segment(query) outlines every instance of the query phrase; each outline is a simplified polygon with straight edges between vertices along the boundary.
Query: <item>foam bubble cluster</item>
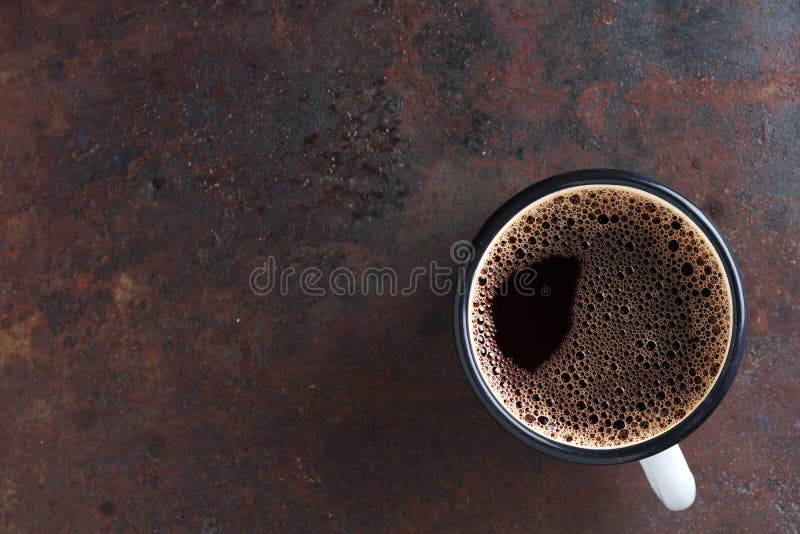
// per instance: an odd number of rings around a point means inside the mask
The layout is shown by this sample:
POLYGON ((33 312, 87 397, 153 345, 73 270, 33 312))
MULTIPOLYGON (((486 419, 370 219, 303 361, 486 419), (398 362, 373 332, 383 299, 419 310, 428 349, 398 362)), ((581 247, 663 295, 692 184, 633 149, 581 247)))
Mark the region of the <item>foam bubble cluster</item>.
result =
MULTIPOLYGON (((471 343, 485 382, 510 413, 533 430, 561 443, 594 448, 623 446, 655 437, 684 419, 712 389, 727 355, 732 333, 731 298, 727 276, 712 245, 698 227, 681 212, 652 195, 626 186, 577 186, 542 198, 518 214, 495 238, 482 257, 480 271, 472 283, 470 298, 471 343), (504 354, 496 340, 493 305, 502 286, 518 272, 553 257, 576 258, 580 266, 570 312, 569 328, 549 357, 532 369, 520 365, 512 354, 504 354)), ((547 280, 535 280, 540 292, 530 298, 557 299, 559 295, 546 295, 547 280)), ((514 335, 525 336, 532 345, 537 343, 537 324, 530 324, 526 331, 514 335)))

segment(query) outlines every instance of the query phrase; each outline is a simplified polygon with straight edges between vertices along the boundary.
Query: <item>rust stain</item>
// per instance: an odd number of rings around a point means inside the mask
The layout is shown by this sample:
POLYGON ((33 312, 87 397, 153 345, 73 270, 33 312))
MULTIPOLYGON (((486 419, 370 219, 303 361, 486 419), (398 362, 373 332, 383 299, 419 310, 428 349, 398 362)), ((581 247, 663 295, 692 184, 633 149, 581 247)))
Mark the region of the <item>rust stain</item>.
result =
POLYGON ((601 135, 605 129, 606 123, 605 112, 609 102, 609 95, 613 95, 616 91, 616 85, 612 82, 596 83, 586 88, 576 100, 578 117, 595 136, 601 135))
POLYGON ((0 490, 3 494, 0 498, 0 515, 7 517, 9 515, 16 509, 19 504, 17 487, 12 479, 6 479, 0 490))
POLYGON ((113 290, 114 298, 116 304, 121 313, 133 300, 140 292, 134 284, 130 274, 122 272, 119 276, 113 290))
POLYGON ((723 111, 736 107, 756 104, 773 105, 779 101, 796 102, 800 99, 800 75, 788 73, 779 73, 764 80, 750 80, 722 83, 710 77, 694 81, 682 80, 655 75, 651 76, 638 87, 629 93, 627 98, 632 104, 658 107, 682 100, 689 100, 695 105, 708 103, 723 111))
POLYGON ((0 329, 0 370, 7 364, 7 358, 15 355, 26 358, 31 356, 35 353, 33 339, 36 334, 36 330, 42 323, 42 314, 37 312, 32 314, 27 318, 4 329, 0 329))

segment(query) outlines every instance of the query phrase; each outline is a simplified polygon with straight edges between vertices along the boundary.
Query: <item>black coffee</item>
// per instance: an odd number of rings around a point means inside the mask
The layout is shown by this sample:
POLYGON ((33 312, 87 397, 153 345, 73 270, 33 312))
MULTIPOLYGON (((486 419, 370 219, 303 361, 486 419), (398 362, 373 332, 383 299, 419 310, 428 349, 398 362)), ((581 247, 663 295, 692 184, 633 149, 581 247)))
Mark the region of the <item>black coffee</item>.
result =
POLYGON ((494 328, 496 345, 501 352, 512 357, 518 365, 529 370, 534 370, 551 356, 567 336, 571 323, 571 312, 580 266, 577 258, 553 256, 516 273, 501 282, 500 291, 496 294, 491 306, 491 316, 494 328), (537 325, 536 343, 531 343, 531 339, 524 334, 532 324, 537 325), (553 294, 554 298, 536 298, 537 285, 540 295, 546 282, 547 288, 544 292, 553 294), (531 273, 527 284, 523 277, 526 272, 531 273))
POLYGON ((622 446, 651 438, 679 423, 701 402, 714 384, 726 356, 732 333, 731 299, 727 278, 715 250, 700 229, 679 211, 653 195, 624 186, 583 186, 564 190, 535 202, 516 216, 487 249, 471 288, 471 342, 484 378, 495 395, 511 413, 535 431, 559 441, 586 447, 622 446))

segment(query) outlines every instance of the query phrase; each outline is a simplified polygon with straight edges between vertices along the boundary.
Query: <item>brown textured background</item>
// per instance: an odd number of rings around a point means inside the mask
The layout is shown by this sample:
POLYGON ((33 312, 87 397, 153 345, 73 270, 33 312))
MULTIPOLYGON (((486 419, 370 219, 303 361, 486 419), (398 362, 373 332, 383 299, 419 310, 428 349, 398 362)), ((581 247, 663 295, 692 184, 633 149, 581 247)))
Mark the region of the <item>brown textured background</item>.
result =
POLYGON ((0 4, 0 531, 463 531, 718 532, 797 532, 800 527, 800 371, 798 254, 800 226, 800 13, 794 3, 585 2, 520 5, 396 3, 148 2, 33 2, 0 4), (637 465, 590 467, 556 461, 528 449, 501 430, 482 409, 463 378, 452 343, 451 299, 423 291, 409 297, 276 295, 256 296, 248 288, 249 272, 271 254, 285 267, 392 266, 404 273, 433 259, 446 264, 450 242, 471 237, 494 208, 529 183, 555 173, 581 167, 617 167, 649 174, 685 194, 712 215, 741 264, 749 301, 749 346, 737 381, 717 412, 683 444, 698 481, 698 501, 688 512, 668 513, 655 499, 637 465))

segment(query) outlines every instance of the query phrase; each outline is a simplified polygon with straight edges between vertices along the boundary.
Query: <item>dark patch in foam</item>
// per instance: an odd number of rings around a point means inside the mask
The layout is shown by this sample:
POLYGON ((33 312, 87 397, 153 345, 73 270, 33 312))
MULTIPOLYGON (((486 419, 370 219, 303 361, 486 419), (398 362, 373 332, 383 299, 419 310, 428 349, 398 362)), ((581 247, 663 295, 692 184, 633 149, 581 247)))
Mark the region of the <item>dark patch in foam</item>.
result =
POLYGON ((580 269, 578 258, 556 256, 531 265, 527 270, 515 272, 510 278, 503 281, 491 307, 491 312, 495 330, 495 340, 500 351, 511 358, 519 366, 532 371, 549 358, 565 339, 571 323, 572 307, 580 269))

